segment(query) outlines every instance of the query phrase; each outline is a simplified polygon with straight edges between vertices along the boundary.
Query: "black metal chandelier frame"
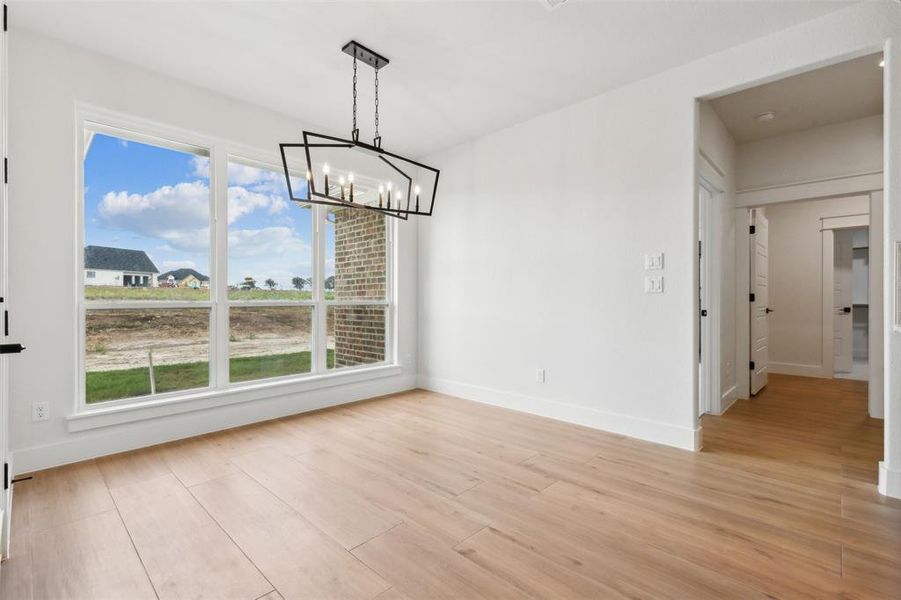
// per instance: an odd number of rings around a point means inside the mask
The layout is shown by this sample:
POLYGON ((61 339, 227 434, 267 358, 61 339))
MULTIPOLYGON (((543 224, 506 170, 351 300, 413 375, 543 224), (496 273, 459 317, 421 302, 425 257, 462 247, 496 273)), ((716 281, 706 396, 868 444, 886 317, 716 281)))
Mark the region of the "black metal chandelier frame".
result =
POLYGON ((369 210, 407 221, 410 215, 429 216, 433 214, 438 182, 439 170, 419 162, 388 151, 381 148, 381 137, 378 131, 379 120, 378 71, 389 63, 388 59, 352 40, 342 47, 342 51, 353 57, 353 126, 351 140, 304 130, 302 134, 303 143, 283 143, 279 144, 290 200, 302 203, 312 203, 331 206, 356 208, 369 210), (401 206, 390 206, 390 187, 387 206, 375 206, 353 201, 353 182, 350 183, 350 194, 346 196, 343 184, 339 196, 332 195, 328 185, 328 179, 326 174, 324 190, 318 190, 313 175, 313 163, 310 150, 317 148, 338 148, 357 149, 377 157, 400 175, 406 184, 405 203, 401 206), (375 135, 371 144, 360 141, 357 125, 357 65, 358 59, 375 69, 375 135), (285 149, 302 148, 305 154, 307 169, 307 197, 296 197, 285 149), (434 174, 431 197, 427 199, 427 204, 421 204, 418 192, 413 194, 413 178, 399 166, 398 161, 434 174))

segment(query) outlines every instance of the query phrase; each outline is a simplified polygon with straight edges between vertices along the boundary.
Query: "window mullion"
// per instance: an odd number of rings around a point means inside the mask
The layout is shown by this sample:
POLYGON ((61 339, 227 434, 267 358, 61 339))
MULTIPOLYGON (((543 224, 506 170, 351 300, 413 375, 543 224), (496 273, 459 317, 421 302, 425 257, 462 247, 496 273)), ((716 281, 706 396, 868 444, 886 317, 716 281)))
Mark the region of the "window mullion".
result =
POLYGON ((210 382, 215 387, 222 388, 228 386, 229 376, 229 317, 227 297, 228 291, 227 237, 228 217, 228 156, 217 147, 213 147, 210 157, 210 170, 212 197, 211 250, 211 264, 213 272, 213 285, 210 290, 212 303, 211 334, 210 346, 211 350, 211 365, 210 382))
POLYGON ((314 331, 313 356, 314 360, 312 366, 313 372, 323 373, 327 371, 327 323, 328 309, 325 303, 324 285, 325 273, 325 254, 326 246, 324 233, 328 211, 327 207, 319 205, 313 205, 314 217, 313 246, 313 297, 316 302, 316 307, 314 313, 315 322, 314 331))

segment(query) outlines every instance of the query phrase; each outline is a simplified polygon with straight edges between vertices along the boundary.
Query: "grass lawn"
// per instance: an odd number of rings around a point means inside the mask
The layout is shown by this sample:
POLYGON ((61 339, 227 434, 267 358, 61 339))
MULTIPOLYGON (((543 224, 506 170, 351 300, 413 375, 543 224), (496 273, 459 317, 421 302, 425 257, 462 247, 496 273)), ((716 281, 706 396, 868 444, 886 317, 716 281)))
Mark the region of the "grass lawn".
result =
MULTIPOLYGON (((86 397, 89 404, 102 401, 150 395, 149 369, 144 367, 119 370, 87 372, 86 377, 86 397)), ((230 360, 230 381, 237 382, 304 373, 310 372, 311 352, 299 352, 286 354, 235 358, 230 360)), ((196 362, 171 365, 159 365, 154 368, 157 393, 206 387, 208 383, 209 366, 207 362, 196 362)), ((334 366, 334 350, 328 350, 327 363, 330 368, 334 366)))
MULTIPOLYGON (((134 288, 107 286, 85 286, 85 300, 134 300, 209 301, 209 290, 203 289, 179 288, 134 288)), ((254 290, 228 290, 228 299, 233 301, 264 300, 278 300, 291 301, 312 299, 312 291, 252 289, 254 290)), ((334 293, 330 291, 325 293, 326 299, 334 299, 334 293)))

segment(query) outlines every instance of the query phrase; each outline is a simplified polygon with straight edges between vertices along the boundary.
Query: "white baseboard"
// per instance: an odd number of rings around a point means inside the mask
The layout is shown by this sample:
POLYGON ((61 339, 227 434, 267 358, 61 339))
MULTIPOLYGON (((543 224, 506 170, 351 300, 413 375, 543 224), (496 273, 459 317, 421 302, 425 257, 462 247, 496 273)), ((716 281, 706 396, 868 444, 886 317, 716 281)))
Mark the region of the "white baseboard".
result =
POLYGON ((273 397, 107 427, 70 434, 66 440, 50 444, 12 450, 16 474, 21 474, 204 434, 235 427, 408 390, 416 388, 416 375, 390 377, 315 390, 305 393, 288 393, 273 397))
POLYGON ((421 376, 417 382, 421 388, 470 400, 559 420, 644 440, 693 451, 700 450, 702 443, 701 427, 691 428, 599 410, 587 407, 479 386, 443 379, 421 376))
POLYGON ((832 378, 832 371, 824 369, 822 365, 805 364, 778 362, 768 362, 768 369, 769 373, 809 377, 820 378, 832 378))
POLYGON ((878 489, 881 494, 887 496, 901 499, 901 470, 897 470, 889 469, 884 461, 879 461, 879 470, 878 489))

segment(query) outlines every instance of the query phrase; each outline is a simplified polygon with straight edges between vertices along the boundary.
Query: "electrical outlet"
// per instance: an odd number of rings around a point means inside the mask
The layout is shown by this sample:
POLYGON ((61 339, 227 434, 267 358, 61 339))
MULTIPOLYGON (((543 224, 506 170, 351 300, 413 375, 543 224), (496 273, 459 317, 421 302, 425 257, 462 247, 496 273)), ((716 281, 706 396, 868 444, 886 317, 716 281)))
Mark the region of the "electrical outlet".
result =
POLYGON ((545 383, 546 379, 546 373, 545 369, 541 368, 540 368, 536 370, 536 382, 541 383, 545 383))
POLYGON ((48 420, 50 416, 50 411, 49 402, 36 402, 32 404, 32 420, 36 422, 48 420))

